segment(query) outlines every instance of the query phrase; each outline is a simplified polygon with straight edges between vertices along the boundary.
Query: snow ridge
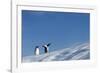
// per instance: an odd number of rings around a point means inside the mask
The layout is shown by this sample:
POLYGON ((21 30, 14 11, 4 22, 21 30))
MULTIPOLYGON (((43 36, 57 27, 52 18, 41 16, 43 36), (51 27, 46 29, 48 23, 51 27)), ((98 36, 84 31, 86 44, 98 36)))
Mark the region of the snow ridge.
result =
POLYGON ((28 56, 24 57, 22 61, 25 62, 41 62, 54 61, 61 61, 74 60, 85 60, 90 59, 90 48, 89 43, 84 43, 82 44, 83 43, 79 44, 73 46, 69 48, 62 49, 51 52, 46 54, 42 54, 37 56, 28 56))

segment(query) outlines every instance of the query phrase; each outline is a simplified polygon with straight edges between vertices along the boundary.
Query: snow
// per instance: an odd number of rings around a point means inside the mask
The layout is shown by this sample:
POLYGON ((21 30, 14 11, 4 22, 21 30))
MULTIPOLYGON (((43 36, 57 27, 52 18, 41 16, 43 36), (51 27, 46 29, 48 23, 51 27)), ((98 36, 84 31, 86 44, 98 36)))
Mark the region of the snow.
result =
POLYGON ((42 62, 55 61, 61 61, 74 60, 85 60, 90 59, 90 48, 89 43, 83 43, 79 44, 72 46, 69 48, 62 49, 58 50, 45 54, 43 54, 35 56, 33 55, 34 56, 29 56, 23 57, 23 60, 21 61, 26 62, 42 62))

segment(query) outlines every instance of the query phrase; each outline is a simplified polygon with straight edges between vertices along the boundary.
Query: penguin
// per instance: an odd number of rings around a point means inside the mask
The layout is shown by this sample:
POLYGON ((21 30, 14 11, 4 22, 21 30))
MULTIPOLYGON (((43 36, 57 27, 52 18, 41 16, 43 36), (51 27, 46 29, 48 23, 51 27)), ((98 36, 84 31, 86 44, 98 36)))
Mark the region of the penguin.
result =
POLYGON ((46 45, 41 46, 44 47, 44 52, 47 53, 49 52, 49 46, 52 44, 50 43, 46 45))
POLYGON ((35 49, 35 55, 39 55, 40 53, 39 46, 36 46, 35 49))

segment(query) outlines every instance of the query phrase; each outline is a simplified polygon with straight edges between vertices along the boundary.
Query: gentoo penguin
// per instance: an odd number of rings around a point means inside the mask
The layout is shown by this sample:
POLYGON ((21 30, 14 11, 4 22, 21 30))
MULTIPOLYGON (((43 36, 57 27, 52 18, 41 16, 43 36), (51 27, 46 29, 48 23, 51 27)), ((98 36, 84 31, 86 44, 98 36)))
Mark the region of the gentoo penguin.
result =
POLYGON ((35 55, 39 55, 40 53, 39 46, 36 46, 35 49, 35 55))
POLYGON ((46 45, 41 46, 44 47, 45 54, 46 53, 50 52, 49 51, 49 46, 52 44, 50 43, 46 45))

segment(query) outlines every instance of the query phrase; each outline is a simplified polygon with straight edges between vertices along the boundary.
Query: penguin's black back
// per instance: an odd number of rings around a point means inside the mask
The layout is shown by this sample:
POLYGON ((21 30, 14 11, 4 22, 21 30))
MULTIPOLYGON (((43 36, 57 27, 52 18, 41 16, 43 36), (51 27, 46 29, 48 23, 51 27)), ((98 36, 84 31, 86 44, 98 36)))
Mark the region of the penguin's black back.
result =
POLYGON ((45 53, 49 52, 48 51, 47 47, 43 47, 45 48, 45 53))

